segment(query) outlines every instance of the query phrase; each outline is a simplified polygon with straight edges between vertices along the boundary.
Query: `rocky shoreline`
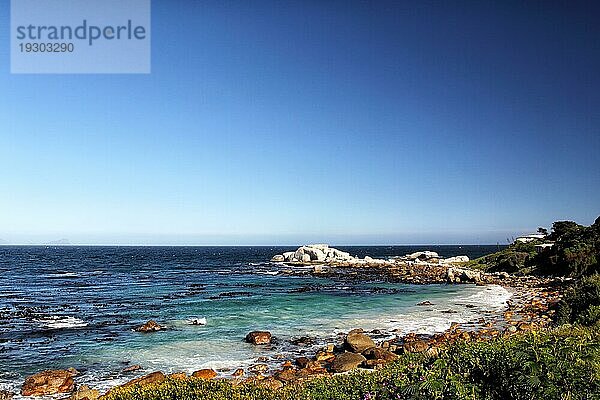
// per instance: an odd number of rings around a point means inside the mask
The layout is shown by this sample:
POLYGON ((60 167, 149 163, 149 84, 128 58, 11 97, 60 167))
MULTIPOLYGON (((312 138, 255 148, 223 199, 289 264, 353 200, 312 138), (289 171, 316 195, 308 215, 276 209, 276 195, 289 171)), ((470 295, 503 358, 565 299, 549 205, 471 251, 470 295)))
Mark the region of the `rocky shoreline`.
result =
MULTIPOLYGON (((325 245, 303 246, 293 253, 273 257, 272 263, 282 263, 282 274, 311 274, 336 277, 340 279, 376 279, 391 282, 418 284, 447 283, 451 284, 466 283, 481 285, 493 284, 502 286, 513 293, 503 313, 484 314, 476 321, 464 324, 454 323, 444 332, 432 335, 418 335, 414 333, 399 336, 391 332, 372 331, 366 332, 359 328, 350 331, 322 347, 308 357, 304 355, 291 359, 280 359, 278 369, 268 365, 265 358, 259 357, 256 363, 245 369, 239 368, 231 372, 202 369, 189 375, 184 372, 169 374, 157 371, 133 379, 121 386, 145 385, 170 379, 227 379, 235 385, 249 383, 274 389, 299 381, 351 371, 359 368, 377 370, 404 353, 424 353, 435 356, 440 347, 459 340, 476 341, 508 336, 543 328, 550 323, 554 305, 560 300, 565 282, 561 280, 511 275, 503 273, 489 274, 461 267, 465 261, 464 257, 441 258, 434 252, 421 252, 385 260, 374 259, 369 257, 359 259, 325 245), (304 269, 292 268, 299 266, 304 269)), ((103 397, 99 391, 77 383, 78 371, 72 369, 43 371, 27 378, 21 389, 21 396, 42 396, 60 394, 73 400, 93 400, 103 397)), ((258 347, 269 345, 275 338, 267 331, 250 331, 244 340, 258 347)), ((162 329, 156 321, 150 321, 136 329, 140 332, 156 332, 162 329)), ((0 390, 0 400, 10 400, 15 393, 0 390)), ((295 345, 302 346, 311 341, 311 338, 298 338, 295 345)), ((130 366, 123 372, 136 373, 142 366, 130 366)), ((433 306, 431 302, 425 301, 416 305, 424 307, 433 306)))

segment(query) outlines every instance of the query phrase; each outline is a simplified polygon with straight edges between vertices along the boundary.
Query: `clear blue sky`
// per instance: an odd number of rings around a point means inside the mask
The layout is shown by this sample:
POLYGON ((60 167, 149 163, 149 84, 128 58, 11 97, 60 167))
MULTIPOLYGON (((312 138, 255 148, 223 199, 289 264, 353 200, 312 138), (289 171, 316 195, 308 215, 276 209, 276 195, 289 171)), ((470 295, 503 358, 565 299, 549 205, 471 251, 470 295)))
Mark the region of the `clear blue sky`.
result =
POLYGON ((312 241, 339 243, 494 243, 564 218, 589 225, 600 213, 600 13, 598 5, 567 1, 497 2, 243 2, 154 0, 152 6, 152 73, 148 75, 11 75, 9 57, 9 8, 6 0, 0 7, 0 240, 12 243, 46 242, 66 237, 73 243, 256 244, 293 244, 312 241))

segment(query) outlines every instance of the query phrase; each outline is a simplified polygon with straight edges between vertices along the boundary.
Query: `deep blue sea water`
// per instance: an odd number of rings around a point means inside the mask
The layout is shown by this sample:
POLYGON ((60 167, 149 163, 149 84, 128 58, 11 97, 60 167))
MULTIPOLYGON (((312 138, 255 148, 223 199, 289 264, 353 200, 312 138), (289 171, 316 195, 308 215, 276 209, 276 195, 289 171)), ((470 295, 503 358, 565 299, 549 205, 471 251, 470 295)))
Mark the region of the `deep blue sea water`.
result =
MULTIPOLYGON (((340 334, 354 328, 383 330, 382 337, 411 332, 431 333, 445 329, 453 322, 466 322, 477 318, 483 312, 497 312, 505 306, 508 295, 504 288, 467 285, 410 285, 379 282, 354 282, 308 276, 291 276, 278 273, 282 265, 268 262, 273 255, 296 249, 291 247, 152 247, 0 246, 0 388, 17 389, 27 375, 44 369, 74 367, 84 373, 77 379, 100 389, 131 379, 135 375, 125 375, 120 372, 127 365, 140 364, 143 368, 138 375, 160 369, 166 372, 191 371, 207 367, 218 368, 225 377, 230 373, 226 369, 250 365, 260 356, 267 357, 271 364, 281 364, 281 356, 293 357, 314 348, 294 346, 290 341, 301 336, 316 337, 315 347, 338 340, 340 334), (276 339, 272 347, 257 347, 242 342, 247 332, 257 329, 271 331, 276 339), (148 334, 134 332, 133 328, 153 318, 169 330, 148 334), (189 318, 206 317, 207 326, 190 325, 189 318), (434 307, 419 307, 415 304, 425 300, 433 301, 434 307)), ((388 257, 425 249, 437 251, 442 256, 467 255, 472 258, 496 251, 496 246, 389 246, 345 247, 339 248, 359 256, 388 257)))

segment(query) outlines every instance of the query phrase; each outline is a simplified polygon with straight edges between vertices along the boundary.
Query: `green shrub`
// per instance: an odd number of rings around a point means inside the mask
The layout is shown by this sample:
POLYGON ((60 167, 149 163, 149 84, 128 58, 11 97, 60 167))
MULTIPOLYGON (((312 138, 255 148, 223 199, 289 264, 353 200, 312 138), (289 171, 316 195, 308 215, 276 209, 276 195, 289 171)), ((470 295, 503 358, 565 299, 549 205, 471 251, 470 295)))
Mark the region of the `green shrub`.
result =
POLYGON ((557 324, 572 323, 590 326, 600 321, 600 275, 596 274, 589 277, 585 277, 567 290, 558 308, 556 315, 556 320, 557 324))

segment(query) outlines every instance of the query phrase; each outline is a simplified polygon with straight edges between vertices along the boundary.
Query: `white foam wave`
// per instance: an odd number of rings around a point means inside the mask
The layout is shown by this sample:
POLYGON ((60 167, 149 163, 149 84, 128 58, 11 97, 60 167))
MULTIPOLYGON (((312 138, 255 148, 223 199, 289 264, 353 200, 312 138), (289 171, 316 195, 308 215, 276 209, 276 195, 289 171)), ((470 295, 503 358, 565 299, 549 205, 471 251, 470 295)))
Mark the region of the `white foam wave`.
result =
POLYGON ((46 327, 50 329, 56 329, 79 328, 84 327, 88 325, 88 323, 78 318, 70 316, 48 316, 50 317, 45 317, 38 320, 40 322, 46 327))

